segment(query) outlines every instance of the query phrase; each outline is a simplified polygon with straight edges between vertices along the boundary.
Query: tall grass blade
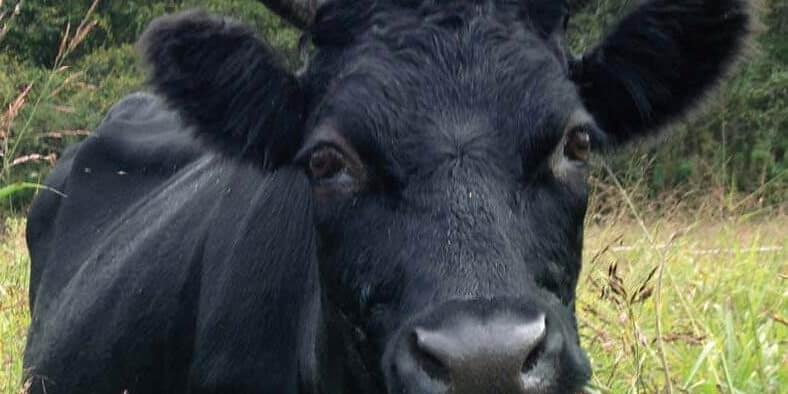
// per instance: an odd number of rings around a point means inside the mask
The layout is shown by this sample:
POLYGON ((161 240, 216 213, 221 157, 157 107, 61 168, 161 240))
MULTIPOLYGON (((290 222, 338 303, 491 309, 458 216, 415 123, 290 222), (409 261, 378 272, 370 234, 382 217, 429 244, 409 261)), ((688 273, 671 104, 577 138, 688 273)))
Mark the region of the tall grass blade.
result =
POLYGON ((67 197, 65 194, 57 190, 44 185, 28 182, 21 182, 12 184, 6 186, 0 187, 0 201, 5 200, 23 191, 32 189, 43 190, 47 190, 52 192, 62 197, 67 197))
POLYGON ((716 346, 716 341, 709 341, 699 355, 684 383, 684 389, 688 391, 692 381, 703 363, 712 351, 716 346))

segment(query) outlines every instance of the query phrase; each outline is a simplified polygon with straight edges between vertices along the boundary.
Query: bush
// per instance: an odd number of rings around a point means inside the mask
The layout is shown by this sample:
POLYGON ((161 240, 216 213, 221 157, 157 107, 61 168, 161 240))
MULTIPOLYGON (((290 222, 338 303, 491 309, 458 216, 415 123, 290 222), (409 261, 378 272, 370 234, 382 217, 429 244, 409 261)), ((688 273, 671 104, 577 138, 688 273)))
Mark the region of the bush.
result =
MULTIPOLYGON (((53 61, 56 57, 63 33, 69 24, 73 32, 93 5, 91 0, 12 0, 4 6, 9 9, 17 3, 22 3, 21 11, 14 25, 1 45, 5 51, 38 67, 49 68, 53 66, 53 61)), ((176 10, 180 6, 181 0, 150 1, 142 0, 127 0, 125 1, 98 1, 91 21, 95 21, 96 27, 74 56, 79 58, 99 48, 132 42, 141 32, 151 19, 158 15, 176 10)))
MULTIPOLYGON (((137 0, 115 1, 101 0, 96 2, 96 7, 91 19, 96 25, 89 36, 72 57, 78 59, 100 49, 104 49, 134 42, 151 20, 158 16, 189 8, 200 8, 227 15, 233 16, 255 25, 269 38, 275 47, 293 48, 297 33, 291 29, 265 9, 260 2, 253 0, 210 0, 206 1, 190 0, 137 0)), ((93 2, 88 0, 11 0, 3 5, 4 9, 11 10, 18 4, 22 3, 21 12, 17 17, 14 25, 0 45, 3 51, 38 67, 51 68, 56 57, 63 33, 69 25, 72 30, 77 27, 91 8, 93 2)))

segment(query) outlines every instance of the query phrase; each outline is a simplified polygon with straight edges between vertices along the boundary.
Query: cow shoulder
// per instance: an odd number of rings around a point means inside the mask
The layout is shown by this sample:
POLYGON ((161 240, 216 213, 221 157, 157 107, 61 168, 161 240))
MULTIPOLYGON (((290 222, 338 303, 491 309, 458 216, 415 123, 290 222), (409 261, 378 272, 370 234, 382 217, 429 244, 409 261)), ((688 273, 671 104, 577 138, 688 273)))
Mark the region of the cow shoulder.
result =
POLYGON ((185 301, 194 294, 200 260, 198 247, 207 228, 205 215, 188 214, 209 210, 222 186, 216 182, 227 166, 210 166, 215 156, 201 153, 174 113, 163 107, 156 97, 145 94, 133 94, 114 106, 100 126, 89 138, 67 150, 46 182, 48 188, 38 196, 29 216, 28 241, 31 258, 31 324, 25 356, 25 367, 37 393, 48 382, 75 393, 89 384, 93 392, 145 391, 144 385, 156 383, 158 387, 178 387, 186 377, 176 369, 187 369, 190 345, 189 333, 194 324, 193 311, 185 301), (171 375, 155 377, 158 368, 172 370, 171 375), (197 189, 204 190, 202 199, 194 196, 197 189), (76 372, 73 367, 74 363, 84 366, 76 372), (114 387, 122 381, 127 387, 114 387), (199 188, 203 183, 216 186, 199 188))
POLYGON ((105 392, 179 392, 186 386, 195 390, 243 391, 255 387, 295 386, 296 345, 299 321, 311 282, 314 252, 309 185, 303 173, 288 167, 266 174, 251 164, 240 164, 201 150, 186 131, 177 115, 165 109, 154 96, 136 94, 115 106, 95 133, 64 156, 47 183, 64 195, 40 196, 31 214, 30 245, 35 273, 33 314, 24 365, 34 383, 33 392, 42 391, 38 381, 75 389, 90 384, 91 390, 105 392), (74 363, 83 366, 75 372, 74 363))

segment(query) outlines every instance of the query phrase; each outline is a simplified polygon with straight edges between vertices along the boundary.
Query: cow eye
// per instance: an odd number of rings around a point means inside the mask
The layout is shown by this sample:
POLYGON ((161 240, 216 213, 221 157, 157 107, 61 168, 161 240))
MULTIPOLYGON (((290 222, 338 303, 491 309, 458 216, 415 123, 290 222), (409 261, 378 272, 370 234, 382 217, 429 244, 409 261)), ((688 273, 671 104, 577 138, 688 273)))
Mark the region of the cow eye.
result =
POLYGON ((341 176, 347 172, 347 162, 342 153, 332 147, 322 147, 313 152, 309 159, 308 168, 310 177, 314 180, 321 181, 330 180, 341 176))
POLYGON ((583 126, 578 126, 569 131, 564 149, 564 153, 566 157, 573 161, 584 162, 588 161, 590 154, 590 135, 587 127, 583 126))
POLYGON ((344 189, 354 189, 359 179, 359 170, 347 156, 337 148, 332 146, 323 146, 314 150, 309 157, 307 170, 309 176, 317 186, 335 186, 344 189))

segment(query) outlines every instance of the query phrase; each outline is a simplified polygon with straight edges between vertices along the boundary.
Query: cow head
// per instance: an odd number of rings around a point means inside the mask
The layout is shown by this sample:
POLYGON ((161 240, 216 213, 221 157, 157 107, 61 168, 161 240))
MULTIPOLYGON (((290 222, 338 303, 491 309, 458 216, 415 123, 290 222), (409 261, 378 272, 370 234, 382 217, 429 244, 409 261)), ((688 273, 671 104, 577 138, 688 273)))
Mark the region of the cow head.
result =
POLYGON ((320 290, 316 294, 319 316, 306 335, 314 362, 304 365, 304 386, 320 392, 499 393, 564 393, 580 389, 590 377, 589 362, 579 346, 574 312, 575 290, 580 269, 589 156, 654 134, 667 123, 689 112, 729 69, 746 41, 750 12, 745 0, 653 0, 633 10, 597 47, 576 60, 563 46, 568 6, 554 0, 337 0, 320 4, 303 0, 270 2, 273 8, 306 29, 316 47, 303 71, 295 76, 281 67, 275 55, 248 27, 195 12, 161 19, 150 28, 141 41, 144 56, 152 67, 152 85, 194 128, 199 138, 232 158, 257 164, 263 172, 296 165, 312 183, 320 290))

